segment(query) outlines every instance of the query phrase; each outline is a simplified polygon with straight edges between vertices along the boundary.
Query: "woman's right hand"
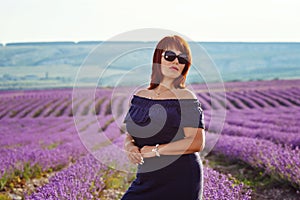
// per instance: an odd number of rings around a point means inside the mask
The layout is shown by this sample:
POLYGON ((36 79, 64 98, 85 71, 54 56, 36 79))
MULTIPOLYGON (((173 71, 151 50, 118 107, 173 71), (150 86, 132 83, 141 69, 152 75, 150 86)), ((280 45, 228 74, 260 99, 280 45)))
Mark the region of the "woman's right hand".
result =
POLYGON ((143 164, 144 162, 142 155, 138 147, 134 145, 130 145, 130 146, 125 148, 126 152, 127 155, 131 163, 132 162, 134 164, 143 164))

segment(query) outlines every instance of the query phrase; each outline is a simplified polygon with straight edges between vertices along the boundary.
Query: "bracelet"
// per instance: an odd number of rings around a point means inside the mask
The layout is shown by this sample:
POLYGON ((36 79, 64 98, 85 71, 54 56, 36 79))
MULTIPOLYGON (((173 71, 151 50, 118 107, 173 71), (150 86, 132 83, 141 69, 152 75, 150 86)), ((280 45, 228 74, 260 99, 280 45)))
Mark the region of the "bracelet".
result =
POLYGON ((160 157, 160 152, 159 154, 158 148, 159 144, 156 144, 155 148, 152 149, 152 152, 155 152, 155 155, 158 157, 160 157))

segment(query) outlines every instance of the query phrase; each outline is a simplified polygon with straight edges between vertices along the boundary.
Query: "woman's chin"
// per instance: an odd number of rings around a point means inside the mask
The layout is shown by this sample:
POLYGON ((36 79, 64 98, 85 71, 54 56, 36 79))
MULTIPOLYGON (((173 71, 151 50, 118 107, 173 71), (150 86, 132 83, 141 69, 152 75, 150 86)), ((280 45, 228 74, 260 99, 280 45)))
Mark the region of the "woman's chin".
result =
POLYGON ((163 74, 163 76, 168 78, 175 79, 179 77, 181 75, 177 72, 172 72, 174 73, 167 73, 163 74))

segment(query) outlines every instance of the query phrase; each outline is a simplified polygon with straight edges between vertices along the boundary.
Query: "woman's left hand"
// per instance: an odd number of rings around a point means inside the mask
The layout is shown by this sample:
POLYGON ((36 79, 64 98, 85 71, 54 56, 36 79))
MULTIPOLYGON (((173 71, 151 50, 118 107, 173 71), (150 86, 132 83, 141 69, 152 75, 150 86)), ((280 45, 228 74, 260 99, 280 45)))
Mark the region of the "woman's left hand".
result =
POLYGON ((154 157, 156 156, 155 152, 154 152, 151 150, 155 148, 155 146, 143 146, 140 150, 141 153, 143 158, 147 158, 154 157))

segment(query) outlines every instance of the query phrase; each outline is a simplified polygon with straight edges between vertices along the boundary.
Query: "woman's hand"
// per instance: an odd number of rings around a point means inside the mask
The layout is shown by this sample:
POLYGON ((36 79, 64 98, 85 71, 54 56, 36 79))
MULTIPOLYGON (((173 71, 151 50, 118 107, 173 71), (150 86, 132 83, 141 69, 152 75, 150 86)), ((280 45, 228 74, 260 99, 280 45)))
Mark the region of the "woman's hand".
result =
POLYGON ((156 156, 155 152, 154 152, 151 150, 155 148, 155 146, 143 146, 140 151, 143 158, 147 158, 154 157, 156 156))
POLYGON ((144 163, 143 158, 141 154, 140 149, 136 146, 132 137, 129 133, 126 133, 126 137, 124 143, 124 148, 126 152, 128 159, 134 164, 142 164, 144 163))
POLYGON ((129 158, 130 162, 132 162, 134 164, 143 164, 144 162, 142 155, 138 147, 134 145, 131 146, 125 149, 126 151, 127 157, 129 158))

